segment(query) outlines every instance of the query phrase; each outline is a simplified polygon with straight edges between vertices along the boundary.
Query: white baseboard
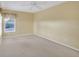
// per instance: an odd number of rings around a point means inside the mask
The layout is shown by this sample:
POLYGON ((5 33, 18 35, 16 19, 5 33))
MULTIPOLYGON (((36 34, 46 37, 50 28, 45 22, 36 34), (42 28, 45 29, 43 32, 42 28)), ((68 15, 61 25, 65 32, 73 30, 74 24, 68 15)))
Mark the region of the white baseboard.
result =
POLYGON ((65 44, 61 42, 59 42, 55 40, 53 40, 43 35, 38 34, 34 34, 36 35, 43 38, 47 39, 56 43, 64 46, 76 51, 79 52, 79 49, 69 45, 65 44))
POLYGON ((8 36, 3 38, 5 39, 9 38, 13 38, 23 36, 34 35, 47 39, 56 43, 62 45, 66 47, 71 48, 71 49, 76 51, 79 52, 79 49, 69 45, 65 44, 61 42, 59 42, 55 40, 53 40, 43 35, 30 33, 28 34, 21 34, 13 36, 8 36))
POLYGON ((33 33, 28 33, 30 34, 20 34, 12 36, 7 36, 1 38, 3 39, 14 38, 24 36, 33 35, 33 33))

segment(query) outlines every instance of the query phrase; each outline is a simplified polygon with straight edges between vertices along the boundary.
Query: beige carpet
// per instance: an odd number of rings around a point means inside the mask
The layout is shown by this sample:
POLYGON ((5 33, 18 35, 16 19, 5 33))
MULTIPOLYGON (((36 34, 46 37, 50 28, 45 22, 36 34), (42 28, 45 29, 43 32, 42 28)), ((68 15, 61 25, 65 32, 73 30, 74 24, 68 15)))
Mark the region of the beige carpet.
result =
POLYGON ((40 37, 33 35, 29 35, 31 36, 23 36, 14 38, 4 39, 2 40, 2 44, 0 46, 0 56, 3 57, 67 57, 65 56, 69 57, 72 57, 79 56, 79 52, 73 50, 69 48, 65 47, 61 45, 59 45, 55 43, 40 37))

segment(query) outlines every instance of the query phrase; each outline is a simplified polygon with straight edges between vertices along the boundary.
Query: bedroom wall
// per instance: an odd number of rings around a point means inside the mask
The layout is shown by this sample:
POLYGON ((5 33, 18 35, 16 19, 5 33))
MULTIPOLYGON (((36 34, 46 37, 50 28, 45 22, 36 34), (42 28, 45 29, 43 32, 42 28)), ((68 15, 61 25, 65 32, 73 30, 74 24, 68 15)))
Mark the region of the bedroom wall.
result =
MULTIPOLYGON (((33 15, 34 14, 30 13, 25 12, 27 13, 24 12, 20 12, 16 11, 8 10, 3 9, 2 12, 3 13, 11 13, 16 14, 16 31, 15 32, 7 33, 3 31, 3 38, 8 37, 21 35, 27 34, 25 35, 29 34, 32 34, 33 32, 33 15)), ((3 29, 4 31, 4 26, 3 29)), ((4 25, 4 24, 3 23, 3 25, 4 25)))
POLYGON ((79 49, 79 2, 66 2, 60 5, 55 6, 46 10, 42 11, 39 12, 34 14, 34 34, 47 38, 52 41, 55 41, 66 44, 66 45, 74 47, 79 49))

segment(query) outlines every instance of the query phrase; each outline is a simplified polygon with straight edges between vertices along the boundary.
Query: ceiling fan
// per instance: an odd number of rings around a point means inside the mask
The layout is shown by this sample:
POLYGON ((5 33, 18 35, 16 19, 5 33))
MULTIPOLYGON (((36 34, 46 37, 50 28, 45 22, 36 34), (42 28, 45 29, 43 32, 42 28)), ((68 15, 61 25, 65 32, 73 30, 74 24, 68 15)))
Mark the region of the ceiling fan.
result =
POLYGON ((31 10, 36 9, 41 9, 41 5, 40 7, 36 1, 34 1, 30 3, 31 8, 30 6, 30 8, 31 10))

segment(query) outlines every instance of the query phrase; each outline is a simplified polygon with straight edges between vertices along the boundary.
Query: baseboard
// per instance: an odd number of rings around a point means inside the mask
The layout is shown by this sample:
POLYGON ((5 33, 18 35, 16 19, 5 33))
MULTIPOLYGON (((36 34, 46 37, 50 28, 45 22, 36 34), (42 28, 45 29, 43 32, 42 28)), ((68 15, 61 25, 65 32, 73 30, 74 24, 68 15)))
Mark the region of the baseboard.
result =
POLYGON ((56 43, 64 46, 71 49, 76 51, 79 52, 79 49, 69 45, 59 42, 55 40, 51 40, 51 39, 43 35, 37 34, 33 34, 43 38, 47 39, 56 43))
POLYGON ((76 51, 79 52, 79 49, 69 45, 59 42, 55 40, 52 40, 44 35, 36 34, 31 33, 27 34, 21 34, 13 36, 8 36, 3 38, 5 39, 12 38, 23 36, 34 35, 47 39, 56 43, 62 45, 66 47, 71 48, 71 49, 76 51))
POLYGON ((12 36, 7 36, 1 38, 3 39, 14 38, 24 36, 33 35, 33 33, 28 33, 30 34, 20 34, 12 36))

